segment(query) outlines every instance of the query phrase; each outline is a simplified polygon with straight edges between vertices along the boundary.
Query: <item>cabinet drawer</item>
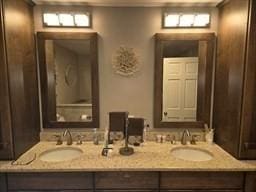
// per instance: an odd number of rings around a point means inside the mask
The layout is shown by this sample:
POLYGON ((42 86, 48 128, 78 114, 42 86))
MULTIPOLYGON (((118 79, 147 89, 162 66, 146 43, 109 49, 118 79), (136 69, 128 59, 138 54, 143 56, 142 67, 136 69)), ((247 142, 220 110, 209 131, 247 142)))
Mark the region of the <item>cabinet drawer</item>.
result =
POLYGON ((210 190, 205 189, 203 190, 163 190, 159 192, 244 192, 241 190, 212 190, 208 189, 210 190))
POLYGON ((157 189, 153 190, 155 189, 149 190, 138 190, 135 189, 131 190, 97 190, 94 192, 158 192, 158 190, 157 189))
POLYGON ((8 174, 8 186, 9 190, 58 190, 62 189, 65 190, 70 189, 74 190, 79 189, 93 189, 93 178, 92 173, 20 173, 15 173, 11 174, 8 174))
POLYGON ((231 172, 163 172, 161 173, 160 184, 160 188, 163 189, 197 189, 243 189, 244 175, 243 173, 231 172))
POLYGON ((0 174, 0 191, 3 192, 7 192, 6 180, 6 176, 4 174, 0 174))
POLYGON ((256 173, 254 172, 249 172, 251 173, 247 173, 246 177, 245 188, 245 192, 256 192, 256 173))
POLYGON ((100 172, 95 174, 95 185, 96 189, 157 189, 158 187, 158 173, 156 172, 100 172))
POLYGON ((17 190, 19 191, 15 190, 16 191, 10 190, 12 191, 9 190, 8 192, 93 192, 93 190, 46 190, 48 191, 42 190, 32 190, 34 191, 28 190, 17 190))

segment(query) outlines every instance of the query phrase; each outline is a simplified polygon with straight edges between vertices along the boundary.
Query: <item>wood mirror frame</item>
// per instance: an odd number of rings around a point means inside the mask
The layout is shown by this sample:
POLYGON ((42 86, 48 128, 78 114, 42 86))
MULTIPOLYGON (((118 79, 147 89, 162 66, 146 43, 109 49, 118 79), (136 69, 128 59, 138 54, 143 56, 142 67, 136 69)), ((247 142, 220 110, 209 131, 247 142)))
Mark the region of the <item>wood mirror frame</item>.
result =
POLYGON ((43 128, 99 128, 99 94, 98 71, 98 58, 97 37, 97 33, 91 33, 69 32, 37 32, 37 42, 39 63, 41 91, 42 118, 43 128), (92 121, 86 122, 59 122, 51 118, 55 115, 56 117, 56 97, 55 86, 54 75, 54 66, 46 64, 45 45, 45 40, 58 40, 56 39, 67 40, 89 40, 90 48, 91 75, 92 97, 92 121))
POLYGON ((213 67, 215 43, 215 33, 159 33, 155 35, 155 54, 154 91, 154 127, 157 128, 203 128, 206 122, 210 126, 211 112, 211 105, 212 81, 213 77, 212 73, 213 71, 213 67), (163 54, 164 44, 168 41, 175 41, 179 40, 198 41, 199 43, 199 57, 198 76, 197 105, 197 119, 200 119, 200 121, 190 122, 162 122, 163 94, 163 54))

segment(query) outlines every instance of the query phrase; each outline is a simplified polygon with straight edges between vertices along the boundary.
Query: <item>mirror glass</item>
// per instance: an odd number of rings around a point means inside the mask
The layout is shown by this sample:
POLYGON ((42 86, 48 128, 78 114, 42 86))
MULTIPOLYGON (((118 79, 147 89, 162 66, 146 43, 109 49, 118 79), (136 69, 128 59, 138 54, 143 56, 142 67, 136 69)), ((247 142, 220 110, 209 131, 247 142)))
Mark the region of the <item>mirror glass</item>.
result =
POLYGON ((163 50, 163 62, 162 60, 163 68, 163 93, 162 97, 163 101, 162 112, 162 122, 197 122, 197 103, 198 77, 199 55, 199 41, 191 40, 172 40, 164 43, 163 50))
POLYGON ((48 66, 53 66, 53 80, 55 84, 56 106, 56 121, 61 122, 71 122, 88 121, 92 121, 92 87, 91 76, 90 47, 90 40, 76 40, 59 39, 55 40, 45 40, 45 56, 46 62, 48 66))

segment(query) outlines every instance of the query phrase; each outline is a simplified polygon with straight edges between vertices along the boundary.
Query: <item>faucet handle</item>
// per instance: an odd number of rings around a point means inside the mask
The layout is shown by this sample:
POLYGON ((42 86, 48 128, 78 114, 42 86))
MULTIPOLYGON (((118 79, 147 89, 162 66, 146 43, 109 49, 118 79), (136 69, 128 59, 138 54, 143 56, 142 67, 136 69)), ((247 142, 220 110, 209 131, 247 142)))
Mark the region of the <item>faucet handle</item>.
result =
POLYGON ((56 146, 57 145, 62 145, 63 143, 61 135, 53 135, 57 140, 56 146))
POLYGON ((171 140, 171 144, 175 145, 176 143, 176 137, 177 136, 173 135, 171 140))
POLYGON ((199 135, 192 135, 192 137, 191 142, 190 140, 191 145, 196 145, 196 143, 198 140, 196 139, 202 137, 199 135))
POLYGON ((82 145, 83 143, 83 138, 85 138, 85 136, 83 135, 77 135, 77 145, 82 145))

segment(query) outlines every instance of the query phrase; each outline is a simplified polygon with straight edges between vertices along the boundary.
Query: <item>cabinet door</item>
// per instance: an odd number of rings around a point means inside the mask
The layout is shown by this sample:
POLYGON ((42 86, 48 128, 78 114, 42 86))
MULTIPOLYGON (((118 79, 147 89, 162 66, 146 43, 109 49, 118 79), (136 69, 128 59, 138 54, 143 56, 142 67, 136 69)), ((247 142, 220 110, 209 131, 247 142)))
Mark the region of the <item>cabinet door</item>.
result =
POLYGON ((4 160, 5 159, 11 159, 13 156, 12 150, 11 133, 11 125, 10 112, 10 108, 8 84, 7 67, 5 51, 4 31, 3 20, 3 0, 0 0, 0 159, 4 160))
POLYGON ((244 192, 241 190, 210 190, 212 189, 205 190, 207 189, 203 190, 200 189, 196 190, 176 190, 162 191, 159 192, 244 192))
POLYGON ((7 192, 7 188, 6 177, 4 174, 0 174, 0 191, 3 192, 7 192))
POLYGON ((152 189, 157 189, 158 187, 158 173, 156 172, 99 172, 95 174, 95 186, 96 190, 101 190, 110 189, 114 191, 117 190, 122 189, 130 191, 137 189, 143 190, 152 189))
POLYGON ((249 0, 233 0, 229 1, 219 8, 220 17, 219 22, 218 43, 218 47, 216 63, 215 88, 213 122, 213 126, 216 130, 215 139, 216 143, 229 153, 238 158, 239 157, 238 148, 240 142, 241 108, 243 100, 244 65, 246 49, 246 45, 248 12, 248 4, 249 0), (235 16, 240 19, 229 20, 235 16))
POLYGON ((207 191, 211 190, 220 191, 228 191, 233 188, 233 191, 239 191, 243 189, 244 181, 244 177, 243 173, 233 172, 162 172, 161 175, 160 184, 160 188, 163 190, 179 191, 180 190, 183 192, 185 188, 188 192, 190 190, 193 192, 198 190, 199 188, 203 191, 207 191))
POLYGON ((252 0, 250 6, 250 21, 248 39, 247 44, 247 54, 245 71, 244 94, 244 98, 245 98, 243 102, 241 128, 242 140, 240 144, 240 158, 245 159, 256 159, 256 100, 255 96, 256 90, 256 53, 255 55, 256 49, 256 1, 252 0))
POLYGON ((85 190, 89 190, 89 191, 93 189, 93 180, 92 173, 11 173, 9 174, 8 175, 8 189, 12 191, 38 191, 42 190, 46 191, 50 190, 55 191, 65 191, 71 192, 75 191, 75 192, 80 190, 83 192, 82 189, 85 191, 85 190))
POLYGON ((158 190, 141 190, 132 189, 128 190, 97 190, 94 192, 158 192, 158 190))
MULTIPOLYGON (((94 191, 82 190, 47 190, 47 192, 92 192, 94 191)), ((8 192, 44 192, 46 191, 36 190, 31 190, 33 191, 29 190, 17 190, 19 191, 15 190, 16 191, 11 190, 11 191, 8 192)))
POLYGON ((255 192, 256 190, 256 173, 248 173, 246 177, 245 187, 245 191, 243 192, 255 192))

